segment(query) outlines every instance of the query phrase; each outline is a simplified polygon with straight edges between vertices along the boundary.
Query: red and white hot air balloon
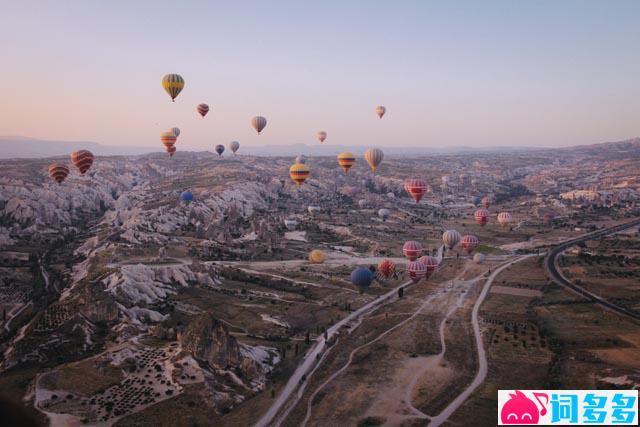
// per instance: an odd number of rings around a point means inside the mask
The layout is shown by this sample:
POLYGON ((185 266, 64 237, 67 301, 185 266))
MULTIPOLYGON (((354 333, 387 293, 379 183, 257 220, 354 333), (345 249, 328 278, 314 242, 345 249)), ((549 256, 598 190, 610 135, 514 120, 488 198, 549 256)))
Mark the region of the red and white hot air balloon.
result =
POLYGON ((197 111, 202 117, 203 118, 206 116, 209 111, 209 106, 206 104, 202 103, 197 106, 197 111))
POLYGON ((499 224, 503 227, 505 227, 509 225, 512 221, 512 215, 508 212, 500 212, 497 217, 497 220, 499 224))
POLYGON ((380 105, 375 108, 375 112, 378 116, 381 119, 384 115, 386 113, 386 109, 384 106, 380 105))
POLYGON ((475 221, 482 227, 484 227, 488 221, 489 215, 489 211, 486 209, 483 208, 476 210, 474 214, 475 221))
POLYGON ((403 246, 403 253, 405 257, 412 261, 415 260, 422 255, 423 250, 422 246, 419 242, 415 241, 406 241, 403 246))
POLYGON ((417 178, 411 178, 404 181, 404 189, 418 204, 424 194, 426 194, 428 190, 428 186, 424 180, 417 178))
POLYGON ((409 261, 407 264, 407 268, 406 270, 409 277, 413 283, 417 283, 423 278, 427 275, 427 267, 421 262, 416 260, 414 261, 409 261))
POLYGON ((393 262, 387 259, 385 259, 378 264, 377 271, 379 276, 386 280, 387 279, 393 274, 395 273, 396 266, 393 262))
POLYGON ((71 157, 72 164, 73 163, 79 171, 81 175, 84 175, 89 169, 92 165, 94 158, 93 154, 87 150, 81 150, 72 152, 71 157))
POLYGON ((461 246, 467 254, 471 254, 478 245, 479 244, 479 240, 476 236, 472 235, 466 235, 462 237, 461 242, 461 246))
POLYGON ((423 265, 425 265, 427 273, 426 276, 428 278, 434 273, 437 271, 438 266, 438 262, 436 258, 431 256, 426 255, 428 256, 423 256, 418 259, 419 262, 423 263, 423 265))

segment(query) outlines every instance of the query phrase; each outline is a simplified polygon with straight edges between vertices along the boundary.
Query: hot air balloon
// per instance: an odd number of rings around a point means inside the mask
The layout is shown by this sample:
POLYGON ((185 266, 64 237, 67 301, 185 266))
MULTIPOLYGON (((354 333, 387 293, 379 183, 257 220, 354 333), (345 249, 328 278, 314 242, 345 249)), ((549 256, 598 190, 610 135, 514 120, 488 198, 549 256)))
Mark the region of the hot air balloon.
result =
POLYGON ((321 211, 321 207, 319 206, 310 205, 307 209, 310 214, 313 215, 318 213, 321 211))
POLYGON ((509 225, 512 221, 512 215, 508 212, 502 212, 498 214, 497 219, 499 224, 503 227, 505 227, 509 225))
POLYGON ((461 236, 459 232, 455 230, 451 229, 453 230, 447 230, 443 233, 442 238, 443 242, 449 249, 453 249, 460 241, 461 240, 461 236))
POLYGON ((261 116, 256 116, 251 119, 251 123, 252 127, 256 130, 259 135, 261 132, 265 127, 267 123, 267 119, 261 116))
POLYGON ((162 81, 162 85, 165 90, 170 96, 173 102, 175 99, 184 87, 185 83, 183 78, 177 74, 168 74, 163 77, 162 81))
POLYGON ((183 191, 180 195, 180 201, 186 203, 184 204, 188 204, 192 202, 194 198, 193 194, 189 191, 183 191))
POLYGON ((81 175, 84 175, 89 169, 92 165, 94 158, 93 154, 87 150, 81 150, 72 152, 71 157, 72 164, 73 163, 79 171, 81 175))
POLYGON ((367 150, 364 155, 365 159, 371 168, 374 173, 380 164, 384 157, 383 151, 377 148, 373 148, 367 150))
POLYGON ((235 154, 238 150, 240 146, 239 142, 237 141, 232 141, 229 143, 229 147, 231 151, 235 154))
POLYGON ((373 282, 374 276, 372 272, 368 268, 358 267, 352 271, 350 277, 351 281, 355 286, 362 287, 367 287, 373 282))
POLYGON ((422 246, 419 242, 415 241, 406 241, 403 246, 403 253, 405 257, 412 261, 415 260, 422 255, 423 250, 422 246))
POLYGON ((358 205, 361 209, 365 209, 367 206, 367 200, 363 199, 359 199, 361 200, 358 200, 358 205))
POLYGON ((337 156, 337 160, 339 165, 345 172, 346 173, 348 173, 349 169, 352 167, 355 162, 355 157, 352 153, 348 152, 345 152, 341 153, 337 156))
POLYGON ((292 218, 287 218, 284 220, 284 224, 287 229, 291 230, 295 230, 296 227, 298 223, 298 221, 292 218))
POLYGON ((471 202, 472 202, 474 206, 478 206, 480 204, 481 200, 481 198, 477 196, 473 196, 475 197, 472 197, 471 202))
POLYGON ((295 160, 295 163, 304 164, 306 164, 307 159, 306 156, 302 155, 298 155, 295 160))
POLYGON ((486 224, 488 220, 489 216, 489 211, 486 209, 482 208, 477 210, 476 210, 474 214, 475 221, 483 228, 486 224))
POLYGON ((414 260, 414 261, 408 261, 406 270, 408 275, 413 283, 417 283, 423 278, 427 275, 427 268, 421 261, 414 260))
POLYGON ((429 278, 433 273, 437 271, 438 266, 438 262, 436 258, 426 255, 428 256, 423 256, 418 259, 418 261, 422 263, 426 268, 427 274, 426 272, 426 277, 429 278))
POLYGON ((485 260, 485 255, 481 253, 475 253, 473 257, 473 261, 478 264, 482 264, 485 260))
POLYGON ((168 146, 167 148, 166 146, 166 151, 170 156, 172 158, 176 151, 176 147, 174 146, 168 146))
POLYGON ((219 144, 215 146, 215 150, 218 155, 221 156, 223 153, 225 149, 224 145, 219 144))
POLYGON ((318 131, 316 135, 320 143, 324 142, 324 141, 327 137, 327 132, 323 131, 318 131))
POLYGON ((405 191, 418 203, 426 192, 429 190, 426 183, 424 180, 416 178, 412 178, 405 180, 404 185, 405 191))
POLYGON ((392 261, 388 260, 383 260, 378 264, 377 269, 378 274, 385 280, 392 276, 395 272, 396 268, 395 264, 392 261))
POLYGON ((481 202, 484 207, 488 209, 490 207, 491 203, 491 199, 487 196, 486 196, 482 198, 481 202))
POLYGON ((390 212, 389 209, 383 208, 378 210, 378 215, 384 222, 390 216, 390 212))
POLYGON ((206 104, 202 103, 197 105, 197 111, 202 117, 203 118, 206 116, 209 111, 209 106, 206 104))
POLYGON ((321 250, 315 249, 310 252, 308 258, 310 263, 318 264, 322 263, 325 261, 326 257, 325 253, 321 250))
POLYGON ((291 179, 295 182, 298 187, 302 185, 306 180, 309 176, 310 172, 309 168, 304 164, 296 163, 289 168, 289 172, 291 179))
POLYGON ((172 131, 176 137, 176 138, 179 137, 180 133, 180 129, 176 127, 174 127, 169 130, 172 131))
POLYGON ((375 109, 375 111, 379 118, 382 118, 386 112, 386 108, 383 106, 377 106, 375 109))
POLYGON ((466 235, 462 237, 461 241, 461 245, 465 252, 468 254, 472 253, 479 243, 479 239, 476 236, 472 235, 466 235))
POLYGON ((65 180, 69 173, 69 168, 63 164, 57 163, 53 163, 48 166, 48 172, 50 176, 56 183, 61 184, 65 180))
POLYGON ((173 131, 168 131, 166 132, 162 132, 160 136, 161 141, 165 147, 173 146, 176 142, 177 138, 173 131))

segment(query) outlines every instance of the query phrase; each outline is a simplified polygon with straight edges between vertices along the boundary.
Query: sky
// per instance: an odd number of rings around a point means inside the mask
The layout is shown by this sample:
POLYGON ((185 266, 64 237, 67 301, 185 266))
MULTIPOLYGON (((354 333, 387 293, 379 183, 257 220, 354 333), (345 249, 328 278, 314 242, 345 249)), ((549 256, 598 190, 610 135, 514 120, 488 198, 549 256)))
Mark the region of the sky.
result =
POLYGON ((107 145, 159 146, 159 133, 175 125, 182 130, 177 149, 199 150, 237 139, 242 145, 317 144, 315 133, 323 129, 329 134, 325 144, 390 147, 507 146, 563 146, 620 140, 640 135, 640 1, 558 1, 260 1, 110 1, 94 0, 60 1, 0 0, 3 23, 0 27, 0 47, 3 88, 0 103, 0 136, 26 136, 44 139, 92 141, 107 145), (163 74, 180 73, 187 83, 174 104, 160 86, 163 74), (250 117, 263 114, 269 123, 260 137, 250 128, 250 117), (195 111, 197 103, 210 104, 210 113, 202 120, 195 111), (388 112, 380 121, 373 110, 382 103, 388 112))

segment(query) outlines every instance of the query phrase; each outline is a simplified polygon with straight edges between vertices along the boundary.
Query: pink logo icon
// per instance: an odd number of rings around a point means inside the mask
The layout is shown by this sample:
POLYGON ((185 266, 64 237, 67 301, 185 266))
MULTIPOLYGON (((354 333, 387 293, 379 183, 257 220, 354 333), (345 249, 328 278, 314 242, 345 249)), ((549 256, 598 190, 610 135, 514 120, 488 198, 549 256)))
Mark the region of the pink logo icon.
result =
POLYGON ((502 424, 538 424, 540 415, 544 416, 547 412, 546 405, 550 399, 546 393, 532 393, 541 407, 540 412, 536 403, 527 397, 520 391, 516 390, 515 394, 509 393, 510 399, 503 405, 500 416, 502 424), (544 405, 540 399, 542 396, 545 400, 544 405))

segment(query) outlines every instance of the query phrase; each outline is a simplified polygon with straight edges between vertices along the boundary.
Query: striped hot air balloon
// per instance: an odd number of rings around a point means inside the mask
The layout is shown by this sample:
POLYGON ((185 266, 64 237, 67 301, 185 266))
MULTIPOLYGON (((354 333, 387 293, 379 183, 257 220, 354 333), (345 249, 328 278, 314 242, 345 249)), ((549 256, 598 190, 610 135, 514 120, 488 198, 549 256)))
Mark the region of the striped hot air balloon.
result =
POLYGON ((214 149, 216 153, 220 156, 222 155, 225 149, 224 145, 219 144, 217 145, 216 145, 214 149))
POLYGON ((407 193, 414 199, 416 203, 419 203, 424 194, 428 191, 428 187, 425 181, 421 179, 417 178, 413 178, 405 180, 404 184, 404 188, 407 193))
POLYGON ((197 105, 197 111, 202 117, 203 118, 206 116, 209 111, 209 106, 206 104, 202 103, 197 105))
POLYGON ((231 151, 235 154, 238 150, 240 147, 240 143, 237 141, 232 141, 229 143, 229 147, 231 151))
POLYGON ((304 164, 299 163, 295 163, 289 168, 289 172, 291 179, 295 182, 298 187, 302 185, 306 180, 309 176, 310 172, 309 168, 304 164))
POLYGON ((443 242, 447 247, 447 248, 452 249, 460 242, 461 238, 461 236, 459 232, 455 230, 446 230, 443 234, 442 238, 443 242))
POLYGON ((407 268, 406 270, 409 277, 413 283, 417 283, 423 278, 427 275, 427 267, 420 261, 415 260, 407 262, 407 268))
POLYGON ((169 155, 172 158, 176 151, 176 147, 173 145, 171 146, 166 147, 166 151, 169 155))
POLYGON ((483 228, 486 224, 488 220, 489 216, 489 212, 487 209, 481 208, 477 210, 476 210, 474 214, 475 221, 483 228))
POLYGON ((170 129, 174 134, 177 137, 175 138, 179 137, 180 133, 180 129, 176 127, 174 127, 170 129))
POLYGON ((367 150, 364 155, 365 159, 371 168, 374 173, 380 164, 384 157, 383 151, 377 148, 373 148, 367 150))
POLYGON ((168 74, 163 77, 162 81, 162 85, 165 90, 170 96, 173 102, 175 99, 184 87, 185 83, 183 78, 177 74, 168 74))
POLYGON ((487 196, 486 196, 481 199, 481 201, 482 205, 487 209, 490 207, 491 203, 491 199, 487 196))
POLYGON ((177 138, 173 131, 168 131, 166 132, 162 132, 160 136, 160 139, 163 145, 168 148, 168 147, 173 146, 176 142, 177 138))
POLYGON ((403 246, 403 253, 405 257, 412 261, 415 260, 422 255, 423 250, 422 246, 419 242, 415 241, 406 241, 403 246))
POLYGON ((320 143, 324 142, 327 137, 327 132, 323 131, 318 131, 316 135, 320 143))
POLYGON ((259 135, 266 126, 267 122, 266 118, 265 118, 261 116, 256 116, 251 119, 251 123, 252 127, 256 130, 259 135))
POLYGON ((422 263, 426 268, 426 277, 429 278, 432 274, 436 272, 438 267, 438 262, 436 258, 426 255, 428 256, 423 256, 418 259, 418 261, 422 263))
POLYGON ((326 257, 325 253, 321 250, 317 249, 310 251, 308 258, 310 263, 318 264, 322 263, 325 261, 326 257))
POLYGON ((72 164, 73 163, 79 171, 81 175, 84 175, 89 169, 92 166, 94 158, 93 154, 87 150, 81 150, 72 152, 71 157, 72 164))
POLYGON ((509 225, 512 221, 512 215, 508 212, 500 212, 497 217, 497 220, 499 224, 503 227, 505 227, 509 225))
POLYGON ((392 261, 385 259, 378 264, 377 269, 378 275, 384 279, 388 279, 395 273, 396 267, 396 266, 392 261))
POLYGON ((478 245, 479 244, 479 240, 476 236, 472 235, 466 235, 462 237, 461 241, 461 245, 464 250, 467 254, 471 254, 478 245))
POLYGON ((355 162, 355 157, 352 153, 348 152, 345 152, 341 153, 337 156, 337 160, 339 165, 345 172, 346 173, 348 173, 349 169, 352 167, 355 162))
POLYGON ((385 107, 380 105, 375 108, 375 111, 379 118, 381 119, 384 115, 386 113, 386 109, 385 107))
POLYGON ((61 184, 65 180, 69 173, 69 168, 62 164, 58 163, 54 163, 48 166, 48 174, 56 183, 61 184))

